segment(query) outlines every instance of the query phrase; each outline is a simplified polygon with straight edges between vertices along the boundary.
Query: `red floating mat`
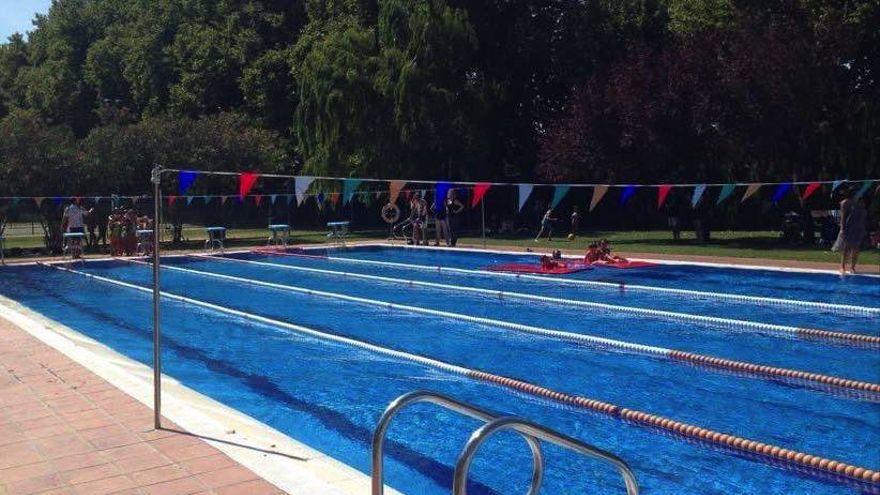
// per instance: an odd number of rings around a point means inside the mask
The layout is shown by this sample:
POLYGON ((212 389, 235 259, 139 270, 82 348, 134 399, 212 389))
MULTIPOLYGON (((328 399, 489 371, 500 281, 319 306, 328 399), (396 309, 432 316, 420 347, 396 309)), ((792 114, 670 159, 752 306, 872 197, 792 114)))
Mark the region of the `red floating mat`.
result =
POLYGON ((643 268, 654 267, 658 265, 655 263, 643 261, 627 261, 625 262, 621 262, 605 263, 601 262, 597 263, 593 263, 592 266, 597 267, 613 268, 618 269, 624 269, 643 268))
POLYGON ((489 266, 485 269, 491 271, 517 273, 558 275, 563 274, 568 274, 591 269, 590 265, 579 262, 557 262, 557 266, 550 268, 546 268, 539 264, 513 263, 506 263, 489 266))

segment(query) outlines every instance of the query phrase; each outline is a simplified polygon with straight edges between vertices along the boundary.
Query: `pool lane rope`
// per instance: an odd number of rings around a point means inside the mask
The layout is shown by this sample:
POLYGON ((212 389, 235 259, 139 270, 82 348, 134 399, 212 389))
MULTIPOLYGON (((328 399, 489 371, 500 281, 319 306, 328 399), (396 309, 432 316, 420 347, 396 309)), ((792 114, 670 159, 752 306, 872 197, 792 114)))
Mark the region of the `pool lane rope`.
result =
POLYGON ((726 300, 764 305, 809 308, 846 314, 880 316, 880 307, 873 307, 778 298, 672 288, 609 282, 526 274, 519 274, 437 266, 340 257, 302 254, 271 251, 261 251, 257 253, 272 256, 285 256, 357 264, 391 267, 443 273, 451 273, 528 280, 620 290, 626 290, 670 294, 689 298, 726 300))
MULTIPOLYGON (((160 294, 168 299, 280 328, 316 338, 339 343, 463 376, 577 408, 584 409, 641 426, 665 431, 689 439, 758 456, 759 459, 770 459, 817 472, 821 472, 862 483, 867 483, 880 486, 880 471, 865 468, 830 459, 718 432, 690 424, 601 401, 560 392, 524 381, 452 364, 431 358, 383 347, 356 339, 293 324, 162 291, 160 294)), ((41 265, 88 278, 150 294, 153 289, 60 266, 41 263, 41 265)))
MULTIPOLYGON (((273 283, 240 277, 165 265, 163 269, 277 290, 327 298, 419 314, 423 314, 505 329, 560 340, 664 358, 674 361, 682 362, 746 374, 774 378, 780 378, 873 394, 880 394, 880 384, 785 368, 750 363, 672 349, 629 342, 592 335, 561 331, 504 321, 371 299, 289 285, 273 283)), ((133 263, 149 266, 149 263, 128 260, 133 263)))
POLYGON ((598 309, 614 313, 624 313, 661 318, 676 321, 685 321, 727 328, 754 330, 771 334, 780 334, 788 336, 803 337, 813 341, 828 341, 861 345, 880 345, 880 336, 865 334, 798 327, 677 312, 560 298, 513 292, 396 278, 365 274, 304 267, 294 265, 264 262, 219 256, 197 255, 189 255, 199 259, 217 260, 324 275, 375 281, 392 284, 432 288, 436 289, 487 295, 502 299, 506 298, 537 301, 545 303, 598 309))

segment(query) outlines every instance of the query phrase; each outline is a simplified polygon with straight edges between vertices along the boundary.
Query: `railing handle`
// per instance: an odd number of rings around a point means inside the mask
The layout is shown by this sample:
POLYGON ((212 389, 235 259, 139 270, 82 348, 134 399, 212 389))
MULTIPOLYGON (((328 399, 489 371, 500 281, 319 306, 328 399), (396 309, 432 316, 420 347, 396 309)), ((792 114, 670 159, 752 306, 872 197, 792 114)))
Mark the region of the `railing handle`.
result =
MULTIPOLYGON (((498 416, 477 407, 469 405, 444 395, 426 391, 415 391, 403 395, 394 400, 386 409, 379 421, 372 437, 372 491, 372 495, 384 495, 384 441, 391 421, 400 410, 414 403, 425 402, 432 403, 466 416, 486 422, 490 425, 498 416)), ((533 456, 533 469, 532 482, 529 495, 537 495, 543 479, 544 460, 539 441, 535 438, 523 432, 518 432, 526 441, 529 446, 533 456)))
POLYGON ((621 459, 613 454, 591 446, 573 438, 558 433, 536 424, 512 417, 502 417, 491 421, 481 427, 473 433, 459 457, 454 472, 453 495, 467 495, 467 480, 472 460, 476 452, 487 439, 499 431, 510 429, 514 430, 533 439, 541 439, 579 453, 602 460, 613 465, 623 477, 628 495, 638 495, 638 485, 633 473, 627 464, 621 459))

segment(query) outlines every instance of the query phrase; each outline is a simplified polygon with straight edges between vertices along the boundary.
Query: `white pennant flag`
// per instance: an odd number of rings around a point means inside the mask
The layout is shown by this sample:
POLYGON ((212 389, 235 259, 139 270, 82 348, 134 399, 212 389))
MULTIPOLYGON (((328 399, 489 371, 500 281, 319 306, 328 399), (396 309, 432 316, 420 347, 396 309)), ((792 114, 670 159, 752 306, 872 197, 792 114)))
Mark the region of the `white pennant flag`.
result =
POLYGON ((294 189, 297 201, 297 205, 299 206, 302 204, 306 197, 305 195, 308 188, 314 180, 314 177, 310 176, 296 176, 295 179, 294 189))
POLYGON ((519 211, 521 211, 524 205, 530 196, 535 186, 531 184, 518 184, 519 195, 519 199, 518 206, 519 211))

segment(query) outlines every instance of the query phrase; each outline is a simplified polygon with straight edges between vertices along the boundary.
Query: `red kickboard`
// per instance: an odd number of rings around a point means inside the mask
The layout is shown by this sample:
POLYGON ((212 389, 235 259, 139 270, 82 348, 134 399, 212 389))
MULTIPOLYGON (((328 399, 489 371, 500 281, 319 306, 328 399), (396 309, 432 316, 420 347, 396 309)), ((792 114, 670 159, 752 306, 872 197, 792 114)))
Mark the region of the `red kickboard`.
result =
POLYGON ((545 268, 538 264, 512 263, 506 263, 489 266, 485 270, 494 271, 515 273, 538 274, 550 274, 555 275, 568 274, 591 269, 592 267, 583 263, 576 263, 569 262, 565 263, 559 263, 559 265, 553 268, 545 268))
POLYGON ((658 265, 655 263, 643 261, 628 261, 626 262, 604 263, 593 263, 592 266, 595 267, 599 267, 621 269, 626 269, 641 268, 654 267, 658 265))

